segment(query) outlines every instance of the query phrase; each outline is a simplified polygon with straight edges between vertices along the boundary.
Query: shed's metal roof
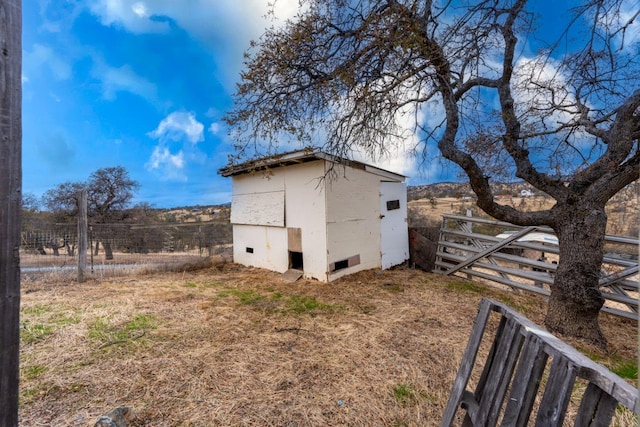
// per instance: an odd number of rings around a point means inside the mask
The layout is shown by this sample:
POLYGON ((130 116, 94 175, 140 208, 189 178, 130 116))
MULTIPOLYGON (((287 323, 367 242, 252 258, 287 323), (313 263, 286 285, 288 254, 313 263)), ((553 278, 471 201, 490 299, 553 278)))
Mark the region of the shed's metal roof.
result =
POLYGON ((219 169, 218 173, 225 177, 233 176, 251 173, 268 169, 282 167, 304 163, 312 161, 323 160, 333 163, 354 168, 359 169, 397 181, 404 181, 406 176, 361 162, 329 154, 317 149, 305 149, 296 151, 269 156, 235 165, 230 165, 223 168, 219 169))

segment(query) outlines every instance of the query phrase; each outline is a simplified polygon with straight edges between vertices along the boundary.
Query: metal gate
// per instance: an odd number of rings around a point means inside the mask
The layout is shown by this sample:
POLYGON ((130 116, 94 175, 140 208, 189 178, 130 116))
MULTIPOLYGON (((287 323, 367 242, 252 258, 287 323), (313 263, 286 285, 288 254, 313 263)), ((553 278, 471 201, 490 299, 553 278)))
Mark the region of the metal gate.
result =
MULTIPOLYGON (((454 215, 444 215, 440 233, 434 271, 441 274, 463 276, 473 280, 485 280, 507 286, 515 290, 525 290, 549 296, 559 258, 557 240, 552 230, 546 227, 522 227, 503 222, 474 217, 454 215)), ((605 239, 605 254, 599 282, 600 289, 606 301, 602 310, 614 314, 634 319, 638 318, 638 293, 640 276, 638 272, 638 240, 626 237, 607 235, 605 239)))

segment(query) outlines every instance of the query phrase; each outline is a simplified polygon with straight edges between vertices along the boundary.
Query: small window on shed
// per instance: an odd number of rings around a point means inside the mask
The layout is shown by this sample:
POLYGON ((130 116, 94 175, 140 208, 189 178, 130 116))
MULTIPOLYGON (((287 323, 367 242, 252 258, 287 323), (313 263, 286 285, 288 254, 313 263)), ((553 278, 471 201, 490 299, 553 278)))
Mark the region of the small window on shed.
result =
POLYGON ((387 209, 388 211, 393 210, 399 209, 400 207, 400 201, 398 200, 391 200, 386 202, 387 209))
POLYGON ((254 253, 254 249, 251 247, 246 247, 246 252, 248 253, 252 253, 250 254, 254 253))

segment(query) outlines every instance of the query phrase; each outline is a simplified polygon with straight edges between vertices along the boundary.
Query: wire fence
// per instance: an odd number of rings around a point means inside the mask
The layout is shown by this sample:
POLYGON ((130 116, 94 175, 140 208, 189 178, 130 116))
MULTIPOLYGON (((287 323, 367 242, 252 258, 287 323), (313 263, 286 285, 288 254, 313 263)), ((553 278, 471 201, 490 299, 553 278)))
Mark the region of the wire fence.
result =
MULTIPOLYGON (((136 269, 173 268, 200 262, 213 256, 227 256, 231 253, 232 241, 232 229, 230 223, 217 221, 167 224, 90 224, 88 234, 87 269, 94 276, 116 275, 136 269)), ((23 231, 20 255, 23 279, 36 275, 67 272, 72 273, 77 269, 78 259, 78 235, 77 226, 73 224, 57 224, 49 229, 23 231)))

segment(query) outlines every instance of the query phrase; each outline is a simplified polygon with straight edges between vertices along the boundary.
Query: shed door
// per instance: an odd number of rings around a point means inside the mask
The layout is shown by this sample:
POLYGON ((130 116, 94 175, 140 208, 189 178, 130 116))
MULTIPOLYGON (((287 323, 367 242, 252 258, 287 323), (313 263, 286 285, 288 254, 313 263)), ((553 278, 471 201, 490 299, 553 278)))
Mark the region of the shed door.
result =
POLYGON ((404 183, 392 182, 380 182, 381 244, 381 268, 386 269, 404 262, 409 258, 406 186, 404 183))

